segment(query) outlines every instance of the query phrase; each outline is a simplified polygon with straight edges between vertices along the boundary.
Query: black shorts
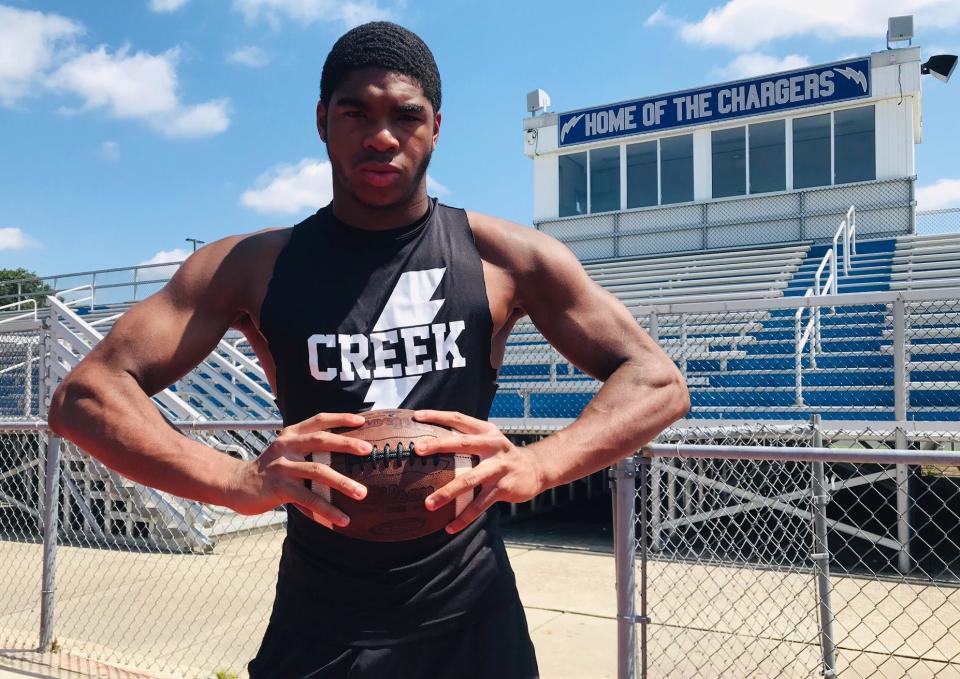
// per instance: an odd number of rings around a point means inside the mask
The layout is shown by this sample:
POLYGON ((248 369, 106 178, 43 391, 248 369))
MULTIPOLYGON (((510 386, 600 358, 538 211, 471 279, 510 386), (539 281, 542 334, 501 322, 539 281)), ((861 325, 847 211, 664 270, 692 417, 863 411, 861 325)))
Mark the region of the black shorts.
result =
POLYGON ((518 601, 491 613, 465 627, 414 641, 383 647, 356 647, 317 643, 307 643, 295 633, 284 639, 272 625, 268 629, 258 656, 247 665, 251 679, 535 679, 540 676, 522 605, 518 601))

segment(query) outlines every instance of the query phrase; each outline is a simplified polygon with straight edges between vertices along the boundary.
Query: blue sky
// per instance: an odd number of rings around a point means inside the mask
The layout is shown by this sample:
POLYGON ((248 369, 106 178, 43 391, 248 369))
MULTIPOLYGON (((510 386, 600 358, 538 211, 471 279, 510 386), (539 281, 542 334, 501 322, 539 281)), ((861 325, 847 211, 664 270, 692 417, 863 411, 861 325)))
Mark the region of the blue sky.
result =
MULTIPOLYGON (((53 1, 0 0, 0 268, 24 266, 43 275, 130 265, 184 255, 188 236, 210 241, 228 234, 295 223, 325 203, 329 195, 329 172, 313 120, 321 64, 331 45, 350 26, 369 19, 390 18, 418 32, 433 49, 443 78, 443 126, 430 173, 432 190, 446 202, 529 224, 532 212, 532 167, 522 152, 521 124, 528 90, 543 87, 559 112, 882 50, 887 15, 915 14, 917 40, 927 53, 960 51, 960 4, 954 0, 804 0, 745 0, 651 3, 610 0, 604 3, 455 0, 125 0, 53 1)), ((955 133, 960 77, 947 84, 924 78, 924 143, 916 148, 921 208, 960 205, 960 144, 955 133)))

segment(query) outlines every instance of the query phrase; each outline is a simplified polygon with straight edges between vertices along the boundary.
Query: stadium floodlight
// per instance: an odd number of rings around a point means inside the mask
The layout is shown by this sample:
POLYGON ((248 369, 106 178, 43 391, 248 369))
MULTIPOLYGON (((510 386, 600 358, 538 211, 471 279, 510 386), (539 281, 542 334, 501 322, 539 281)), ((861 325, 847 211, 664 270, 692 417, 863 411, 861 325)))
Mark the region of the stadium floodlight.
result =
POLYGON ((527 94, 527 111, 534 115, 541 111, 545 112, 550 105, 550 97, 543 89, 537 89, 527 94))
POLYGON ((948 81, 957 65, 958 59, 957 55, 944 54, 931 56, 926 62, 921 65, 921 73, 925 75, 930 74, 936 78, 944 82, 948 81))

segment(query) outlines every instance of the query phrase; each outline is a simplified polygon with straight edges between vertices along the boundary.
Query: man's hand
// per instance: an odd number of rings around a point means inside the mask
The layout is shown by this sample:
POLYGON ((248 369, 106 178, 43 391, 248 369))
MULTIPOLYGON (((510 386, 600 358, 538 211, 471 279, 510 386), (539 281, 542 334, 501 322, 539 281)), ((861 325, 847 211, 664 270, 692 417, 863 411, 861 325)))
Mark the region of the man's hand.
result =
POLYGON ((360 415, 345 413, 320 413, 309 419, 283 429, 275 441, 255 460, 241 463, 231 481, 228 492, 229 507, 240 514, 252 515, 271 510, 284 503, 290 503, 307 516, 329 528, 349 525, 349 517, 305 486, 304 479, 327 486, 357 500, 362 500, 368 491, 365 486, 335 471, 329 465, 305 461, 305 455, 320 452, 338 452, 361 456, 370 454, 372 447, 370 443, 329 432, 331 428, 359 426, 366 420, 360 415))
POLYGON ((538 461, 534 452, 514 445, 493 424, 456 412, 429 410, 417 410, 414 415, 415 420, 451 427, 457 433, 416 444, 415 451, 419 456, 437 453, 471 454, 480 457, 479 464, 425 498, 425 507, 432 511, 444 506, 461 494, 474 492, 474 488, 480 486, 480 493, 446 529, 448 533, 455 533, 463 529, 497 501, 525 502, 544 490, 538 461))

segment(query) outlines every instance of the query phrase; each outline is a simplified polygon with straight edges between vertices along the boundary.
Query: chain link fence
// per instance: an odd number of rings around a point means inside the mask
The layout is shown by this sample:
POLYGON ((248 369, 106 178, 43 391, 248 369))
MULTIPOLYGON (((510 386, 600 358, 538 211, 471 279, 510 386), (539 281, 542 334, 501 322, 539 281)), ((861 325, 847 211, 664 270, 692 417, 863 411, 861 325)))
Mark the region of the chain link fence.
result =
POLYGON ((960 233, 960 207, 935 210, 917 210, 916 215, 916 234, 924 236, 960 233))
MULTIPOLYGON (((625 492, 637 502, 619 503, 618 526, 633 526, 628 517, 635 511, 640 640, 634 649, 627 634, 625 655, 639 650, 639 677, 960 677, 960 466, 952 456, 959 433, 879 425, 857 431, 823 428, 815 417, 814 425, 770 425, 753 428, 703 425, 670 430, 647 458, 632 460, 620 468, 618 497, 625 492), (817 451, 834 446, 843 448, 825 456, 817 451)), ((621 657, 621 677, 634 676, 629 657, 621 657)), ((621 587, 628 584, 629 574, 620 578, 621 587)))
POLYGON ((594 214, 541 221, 535 227, 564 242, 583 262, 621 257, 750 246, 761 244, 806 241, 829 241, 850 205, 855 205, 858 213, 858 233, 861 238, 883 238, 914 233, 914 178, 868 182, 779 193, 594 214))
MULTIPOLYGON (((182 500, 133 483, 113 473, 76 448, 39 429, 13 431, 0 426, 0 643, 5 657, 37 660, 59 671, 74 671, 91 677, 129 667, 152 676, 212 678, 217 671, 241 676, 260 644, 272 604, 280 551, 285 532, 285 511, 280 510, 249 518, 227 510, 182 500), (48 441, 54 466, 45 468, 48 441)), ((253 455, 262 450, 274 436, 274 430, 220 429, 189 434, 222 449, 222 439, 232 438, 253 455)))
MULTIPOLYGON (((898 421, 956 423, 960 418, 960 289, 920 290, 867 292, 857 295, 786 296, 764 300, 749 299, 714 302, 668 304, 636 309, 637 319, 678 366, 686 380, 691 396, 690 420, 719 423, 806 422, 814 413, 831 422, 847 422, 846 428, 855 432, 861 423, 898 421)), ((561 420, 576 417, 602 384, 577 368, 548 344, 530 322, 521 322, 508 341, 493 417, 561 420)))

